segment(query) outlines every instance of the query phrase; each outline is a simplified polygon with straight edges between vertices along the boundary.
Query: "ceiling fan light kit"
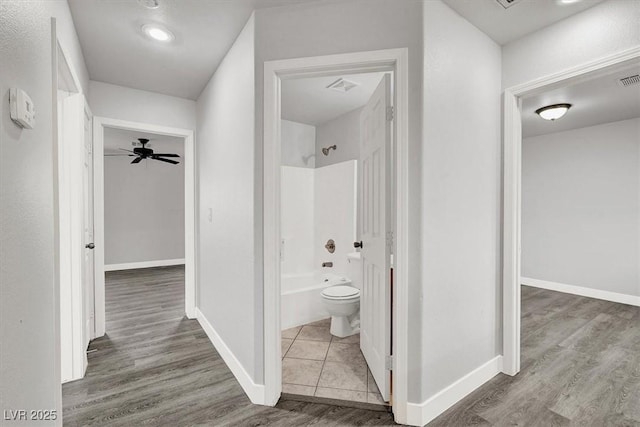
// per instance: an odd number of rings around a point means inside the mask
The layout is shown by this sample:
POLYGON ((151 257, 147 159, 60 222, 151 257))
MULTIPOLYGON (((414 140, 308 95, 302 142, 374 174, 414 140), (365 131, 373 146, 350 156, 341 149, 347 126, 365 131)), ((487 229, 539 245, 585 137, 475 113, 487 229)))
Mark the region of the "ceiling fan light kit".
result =
POLYGON ((175 158, 179 158, 180 156, 174 153, 155 153, 152 149, 144 147, 149 141, 149 139, 143 138, 139 138, 138 140, 141 146, 142 147, 136 147, 132 150, 120 148, 121 151, 124 151, 131 154, 119 154, 125 156, 135 156, 136 158, 132 160, 131 164, 136 164, 141 162, 142 160, 147 159, 156 160, 172 164, 179 164, 179 162, 174 160, 169 159, 166 157, 175 158))

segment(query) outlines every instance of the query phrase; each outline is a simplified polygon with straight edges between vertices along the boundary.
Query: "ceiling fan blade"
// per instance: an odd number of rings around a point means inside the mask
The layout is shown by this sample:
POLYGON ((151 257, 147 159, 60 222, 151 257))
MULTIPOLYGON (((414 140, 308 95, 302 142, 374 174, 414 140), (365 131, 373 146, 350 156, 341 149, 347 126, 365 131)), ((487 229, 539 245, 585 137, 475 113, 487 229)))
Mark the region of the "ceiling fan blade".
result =
POLYGON ((174 164, 179 164, 179 162, 172 160, 167 159, 159 157, 153 156, 152 159, 153 159, 169 163, 174 164))
POLYGON ((138 157, 134 159, 131 163, 131 164, 135 164, 140 162, 143 158, 142 157, 138 157))
POLYGON ((176 154, 158 153, 153 153, 154 156, 165 157, 180 157, 180 155, 176 154))
POLYGON ((127 154, 121 153, 123 154, 117 153, 107 153, 109 154, 104 154, 104 156, 134 156, 134 154, 127 154))
POLYGON ((119 148, 119 150, 124 151, 131 153, 132 153, 136 154, 135 153, 134 151, 121 148, 119 148))

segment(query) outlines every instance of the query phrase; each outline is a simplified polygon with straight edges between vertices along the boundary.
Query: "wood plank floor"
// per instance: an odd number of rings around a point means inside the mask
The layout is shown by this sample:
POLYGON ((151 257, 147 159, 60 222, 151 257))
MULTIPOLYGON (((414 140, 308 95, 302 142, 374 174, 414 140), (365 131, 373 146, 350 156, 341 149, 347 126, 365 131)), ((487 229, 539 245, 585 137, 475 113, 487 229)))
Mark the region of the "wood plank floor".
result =
POLYGON ((430 426, 507 425, 528 426, 640 426, 640 307, 631 306, 522 286, 522 323, 521 372, 515 377, 500 374, 468 396, 432 422, 430 426))
POLYGON ((295 401, 281 401, 275 409, 251 404, 232 374, 211 344, 198 322, 184 317, 184 267, 161 267, 107 273, 106 292, 107 336, 91 341, 89 357, 88 369, 84 379, 63 385, 64 426, 255 426, 262 425, 285 426, 305 426, 394 425, 391 413, 295 401))
MULTIPOLYGON (((108 273, 106 289, 108 335, 91 343, 88 370, 85 379, 63 385, 64 425, 69 426, 309 426, 394 425, 391 413, 305 402, 283 400, 274 408, 252 405, 196 321, 183 317, 184 268, 178 266, 108 273)), ((515 378, 500 374, 432 422, 430 426, 510 425, 529 426, 640 426, 640 308, 527 287, 523 287, 522 328, 522 371, 515 378)))

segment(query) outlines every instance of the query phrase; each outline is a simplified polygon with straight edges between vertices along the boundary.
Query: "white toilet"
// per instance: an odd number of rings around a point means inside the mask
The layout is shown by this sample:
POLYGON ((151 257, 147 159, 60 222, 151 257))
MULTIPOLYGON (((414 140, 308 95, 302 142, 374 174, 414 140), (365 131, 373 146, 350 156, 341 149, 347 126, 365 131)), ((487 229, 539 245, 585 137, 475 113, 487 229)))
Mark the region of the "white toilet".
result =
MULTIPOLYGON (((331 316, 331 324, 330 331, 332 335, 339 337, 346 337, 359 332, 359 324, 360 290, 352 286, 350 280, 343 278, 339 280, 339 284, 334 284, 324 289, 321 294, 325 308, 331 316)), ((336 283, 336 281, 331 282, 336 283)))

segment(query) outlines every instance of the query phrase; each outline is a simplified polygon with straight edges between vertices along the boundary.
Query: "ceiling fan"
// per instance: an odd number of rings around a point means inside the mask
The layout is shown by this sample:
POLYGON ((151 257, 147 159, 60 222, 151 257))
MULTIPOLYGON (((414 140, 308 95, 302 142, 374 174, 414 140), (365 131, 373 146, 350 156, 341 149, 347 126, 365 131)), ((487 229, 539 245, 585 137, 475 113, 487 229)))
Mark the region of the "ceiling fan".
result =
POLYGON ((143 138, 137 138, 142 147, 134 147, 133 151, 125 149, 120 148, 119 150, 128 152, 132 154, 105 154, 105 156, 131 156, 136 158, 132 160, 131 164, 139 163, 144 159, 151 159, 169 163, 172 164, 179 164, 179 162, 174 160, 167 159, 166 157, 171 157, 175 158, 180 157, 178 154, 164 153, 154 153, 153 149, 147 148, 145 146, 149 141, 149 139, 143 138))

